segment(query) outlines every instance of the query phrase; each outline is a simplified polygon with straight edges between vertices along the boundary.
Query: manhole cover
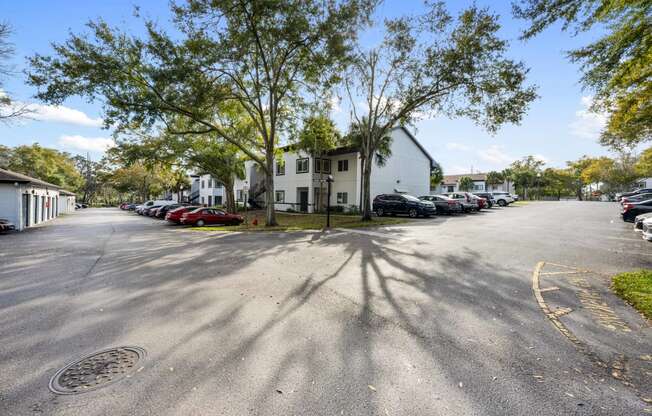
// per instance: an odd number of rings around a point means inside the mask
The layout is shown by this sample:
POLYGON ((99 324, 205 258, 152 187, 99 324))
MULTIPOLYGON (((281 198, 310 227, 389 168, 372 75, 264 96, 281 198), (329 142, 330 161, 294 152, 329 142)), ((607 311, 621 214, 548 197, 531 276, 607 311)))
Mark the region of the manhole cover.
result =
POLYGON ((136 364, 147 355, 144 349, 138 347, 126 346, 104 350, 94 353, 69 364, 58 371, 50 380, 49 387, 55 394, 77 394, 97 389, 119 380, 137 369, 136 364))

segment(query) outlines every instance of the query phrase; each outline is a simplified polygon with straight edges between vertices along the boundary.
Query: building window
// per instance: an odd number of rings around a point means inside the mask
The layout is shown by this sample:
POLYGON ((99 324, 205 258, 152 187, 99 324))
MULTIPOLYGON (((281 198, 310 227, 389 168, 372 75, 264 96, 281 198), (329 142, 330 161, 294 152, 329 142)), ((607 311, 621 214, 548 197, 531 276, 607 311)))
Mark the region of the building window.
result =
POLYGON ((314 169, 315 173, 330 173, 330 160, 326 159, 314 159, 314 169))
POLYGON ((348 193, 346 192, 338 192, 337 195, 337 203, 340 204, 347 204, 348 202, 348 193))
POLYGON ((213 188, 213 180, 214 179, 210 178, 208 180, 208 188, 213 188))
POLYGON ((447 192, 454 192, 454 186, 449 185, 447 188, 447 192))
MULTIPOLYGON (((210 194, 208 197, 208 205, 211 206, 212 206, 212 197, 210 194)), ((209 179, 209 183, 210 185, 210 181, 209 179)))
POLYGON ((237 190, 236 195, 236 197, 237 201, 242 202, 243 200, 243 190, 239 189, 241 190, 237 190))
POLYGON ((297 159, 296 164, 296 172, 297 174, 301 173, 305 173, 309 172, 309 160, 308 158, 305 158, 301 159, 297 159))
POLYGON ((480 183, 476 183, 475 185, 474 183, 474 190, 479 191, 483 191, 484 189, 484 184, 480 183))
POLYGON ((201 198, 201 204, 203 205, 205 203, 205 199, 203 195, 201 198))
POLYGON ((285 162, 281 162, 277 161, 276 164, 276 175, 279 176, 285 175, 285 162))
POLYGON ((348 171, 348 160, 344 159, 346 160, 338 160, 338 172, 348 171))
POLYGON ((204 189, 205 187, 205 182, 203 179, 201 182, 201 188, 204 189))
POLYGON ((222 196, 214 196, 214 201, 215 205, 222 205, 222 196))
POLYGON ((281 190, 277 190, 276 192, 275 190, 275 202, 278 203, 284 203, 285 199, 285 191, 281 190))

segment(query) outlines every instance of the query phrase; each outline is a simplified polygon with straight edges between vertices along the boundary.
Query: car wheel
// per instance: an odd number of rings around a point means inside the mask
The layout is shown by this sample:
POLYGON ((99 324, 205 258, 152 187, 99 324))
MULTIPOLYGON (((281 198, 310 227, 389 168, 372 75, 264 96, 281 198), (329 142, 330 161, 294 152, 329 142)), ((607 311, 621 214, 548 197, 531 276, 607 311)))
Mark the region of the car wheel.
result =
POLYGON ((499 206, 504 207, 507 205, 506 201, 501 199, 502 200, 498 200, 497 202, 499 206))
POLYGON ((385 214, 383 209, 382 208, 378 208, 376 211, 377 216, 380 217, 384 216, 384 214, 385 214))
POLYGON ((416 218, 418 215, 418 213, 416 209, 410 209, 409 212, 409 216, 412 218, 416 218))
POLYGON ((194 224, 199 227, 203 227, 205 225, 205 221, 201 219, 199 220, 194 224))

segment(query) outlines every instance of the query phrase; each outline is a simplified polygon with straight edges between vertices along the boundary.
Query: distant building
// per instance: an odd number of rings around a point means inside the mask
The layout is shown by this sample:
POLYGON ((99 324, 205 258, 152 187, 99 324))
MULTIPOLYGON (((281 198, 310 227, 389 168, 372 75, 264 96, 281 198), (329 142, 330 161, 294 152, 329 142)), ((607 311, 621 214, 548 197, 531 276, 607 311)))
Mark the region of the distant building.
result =
POLYGON ((643 189, 652 188, 652 178, 643 178, 638 180, 637 179, 636 185, 638 189, 643 189))
POLYGON ((497 185, 491 185, 487 184, 487 173, 466 173, 468 174, 446 175, 444 176, 442 181, 438 187, 430 192, 435 194, 442 193, 447 193, 460 191, 459 184, 460 179, 464 177, 470 177, 473 181, 473 189, 469 192, 490 192, 501 191, 513 193, 514 191, 513 184, 505 182, 497 185))
POLYGON ((206 174, 202 175, 194 176, 192 191, 195 196, 193 203, 198 203, 202 205, 210 206, 223 205, 225 202, 225 189, 221 182, 218 181, 209 175, 206 174), (194 193, 195 189, 198 193, 194 193))
POLYGON ((74 212, 74 194, 63 190, 59 186, 15 172, 0 169, 0 218, 6 219, 14 224, 17 230, 22 230, 48 221, 55 218, 62 213, 74 212))

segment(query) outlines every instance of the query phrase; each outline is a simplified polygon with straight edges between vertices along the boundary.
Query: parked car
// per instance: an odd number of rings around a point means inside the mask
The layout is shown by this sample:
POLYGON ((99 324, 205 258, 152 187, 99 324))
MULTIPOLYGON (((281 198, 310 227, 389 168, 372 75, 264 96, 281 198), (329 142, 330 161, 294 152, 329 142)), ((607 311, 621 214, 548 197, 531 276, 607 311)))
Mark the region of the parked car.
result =
POLYGON ((420 216, 428 217, 436 214, 436 209, 434 203, 427 201, 423 201, 414 196, 405 194, 380 194, 374 198, 372 206, 373 211, 379 216, 401 214, 406 214, 413 218, 420 216))
POLYGON ((159 211, 162 207, 153 207, 149 209, 147 215, 150 217, 156 218, 159 211))
POLYGON ((493 195, 493 194, 486 192, 482 193, 474 193, 474 195, 478 196, 485 199, 487 202, 487 208, 492 208, 496 203, 496 201, 493 195))
POLYGON ((159 208, 156 213, 156 218, 163 219, 165 218, 167 213, 171 210, 184 206, 184 204, 173 204, 171 205, 166 205, 159 208))
POLYGON ((168 211, 165 216, 166 220, 180 225, 182 215, 187 212, 193 211, 202 207, 198 206, 182 206, 184 207, 179 207, 168 211))
POLYGON ((652 241, 652 218, 646 218, 642 223, 642 229, 643 235, 642 233, 642 238, 648 241, 652 241))
POLYGON ((0 232, 4 232, 11 231, 15 230, 15 225, 7 220, 8 219, 0 219, 0 232))
POLYGON ((504 207, 512 203, 517 200, 514 195, 513 197, 509 192, 492 192, 492 194, 496 202, 499 206, 504 207))
POLYGON ((652 199, 645 201, 631 203, 627 203, 623 204, 623 208, 621 214, 623 221, 633 222, 636 216, 645 213, 652 212, 652 199))
POLYGON ((652 199, 652 193, 643 193, 639 194, 636 194, 624 197, 621 198, 621 204, 628 202, 639 202, 647 200, 652 199))
POLYGON ((469 193, 469 198, 473 201, 477 203, 478 207, 478 211, 485 208, 488 208, 487 200, 484 198, 480 197, 475 194, 469 193))
POLYGON ((636 216, 634 220, 634 230, 637 231, 641 231, 643 226, 643 221, 649 218, 652 218, 652 212, 648 212, 650 213, 641 214, 636 216))
POLYGON ((142 208, 140 212, 142 216, 150 216, 150 212, 156 209, 160 208, 160 206, 158 205, 153 205, 153 206, 142 208))
POLYGON ((630 192, 626 192, 621 194, 616 194, 617 201, 627 197, 639 194, 650 193, 652 193, 652 188, 644 188, 636 190, 630 192))
POLYGON ((185 225, 203 226, 209 224, 232 225, 238 225, 245 221, 242 216, 235 214, 230 214, 222 210, 214 208, 199 208, 192 211, 183 213, 180 222, 185 225))
POLYGON ((469 193, 465 192, 455 192, 451 193, 442 194, 450 198, 458 201, 461 205, 464 213, 465 212, 479 211, 479 206, 477 201, 471 198, 469 193))
POLYGON ((170 200, 150 200, 141 205, 137 205, 135 209, 136 213, 142 215, 144 210, 151 207, 156 206, 161 206, 174 204, 177 202, 170 200))
POLYGON ((420 196, 419 199, 433 203, 435 205, 436 213, 437 215, 445 214, 462 213, 462 206, 460 202, 454 199, 448 197, 444 195, 426 195, 424 196, 420 196))

